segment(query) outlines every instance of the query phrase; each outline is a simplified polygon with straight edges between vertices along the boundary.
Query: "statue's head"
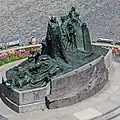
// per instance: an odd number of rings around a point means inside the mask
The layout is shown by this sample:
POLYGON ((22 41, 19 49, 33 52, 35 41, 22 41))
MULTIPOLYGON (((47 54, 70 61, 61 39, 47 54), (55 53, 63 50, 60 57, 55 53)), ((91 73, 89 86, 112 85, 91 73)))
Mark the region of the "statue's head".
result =
POLYGON ((86 23, 83 23, 82 26, 85 27, 87 26, 86 23))
POLYGON ((76 14, 76 16, 79 20, 79 14, 76 14))
POLYGON ((52 22, 56 22, 56 20, 57 20, 55 16, 52 16, 51 19, 52 22))
POLYGON ((72 19, 72 13, 70 11, 68 15, 70 19, 71 17, 72 19))
POLYGON ((76 9, 77 8, 73 7, 72 6, 71 11, 75 11, 76 9))
POLYGON ((66 16, 61 16, 60 18, 62 22, 65 22, 66 18, 66 16))

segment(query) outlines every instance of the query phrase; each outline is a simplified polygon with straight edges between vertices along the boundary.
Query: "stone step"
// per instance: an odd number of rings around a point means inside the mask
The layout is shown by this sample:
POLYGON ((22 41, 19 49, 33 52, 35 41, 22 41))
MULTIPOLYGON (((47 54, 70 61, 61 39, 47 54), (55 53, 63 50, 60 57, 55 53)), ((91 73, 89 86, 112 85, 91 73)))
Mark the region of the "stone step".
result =
POLYGON ((110 111, 106 112, 108 113, 103 114, 100 116, 90 119, 91 120, 114 120, 116 118, 120 116, 120 104, 119 106, 115 108, 110 111))

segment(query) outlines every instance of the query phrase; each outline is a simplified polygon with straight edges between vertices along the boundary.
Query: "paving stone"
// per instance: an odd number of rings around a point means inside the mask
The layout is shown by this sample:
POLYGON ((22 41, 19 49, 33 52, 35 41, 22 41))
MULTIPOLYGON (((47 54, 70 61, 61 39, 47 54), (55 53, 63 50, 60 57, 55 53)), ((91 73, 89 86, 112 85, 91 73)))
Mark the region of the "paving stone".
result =
POLYGON ((110 85, 109 88, 103 93, 110 94, 111 94, 111 95, 115 93, 119 90, 119 85, 110 85))
POLYGON ((102 115, 102 113, 92 108, 89 108, 89 109, 75 113, 73 114, 80 120, 86 120, 91 119, 98 116, 102 115))
POLYGON ((7 118, 1 115, 0 116, 0 120, 9 120, 7 118))
POLYGON ((105 113, 111 110, 112 109, 117 108, 115 107, 119 106, 111 101, 108 101, 104 102, 98 105, 99 106, 96 106, 92 107, 102 113, 105 113))
POLYGON ((78 118, 72 114, 70 115, 66 115, 61 117, 61 120, 78 120, 78 118))
POLYGON ((115 94, 110 97, 110 100, 114 102, 115 103, 120 105, 120 92, 117 91, 115 94))
POLYGON ((0 32, 0 41, 4 42, 5 41, 19 40, 25 43, 32 37, 30 36, 37 36, 41 38, 45 37, 46 30, 47 26, 47 21, 49 20, 49 16, 54 15, 58 17, 61 15, 65 15, 70 10, 71 6, 76 6, 82 20, 86 20, 85 21, 88 25, 90 29, 91 37, 92 39, 96 39, 96 37, 111 38, 120 39, 120 21, 119 17, 120 11, 119 0, 88 0, 90 1, 84 0, 60 0, 62 1, 54 0, 47 0, 43 1, 31 0, 19 0, 21 1, 13 0, 4 0, 6 1, 0 0, 0 32))
POLYGON ((117 116, 117 117, 112 120, 120 120, 120 116, 117 116))
POLYGON ((97 94, 90 98, 90 100, 91 100, 97 103, 101 103, 105 101, 109 98, 109 95, 104 93, 97 93, 97 94))

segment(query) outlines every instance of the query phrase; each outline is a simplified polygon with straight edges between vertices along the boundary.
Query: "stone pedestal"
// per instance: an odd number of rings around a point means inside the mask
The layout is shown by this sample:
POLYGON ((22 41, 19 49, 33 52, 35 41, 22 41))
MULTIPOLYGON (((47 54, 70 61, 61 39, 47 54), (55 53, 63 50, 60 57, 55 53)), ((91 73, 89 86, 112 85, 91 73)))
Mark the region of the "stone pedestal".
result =
POLYGON ((34 111, 40 109, 48 108, 50 109, 63 107, 77 103, 86 99, 90 97, 95 94, 102 89, 108 80, 108 75, 112 61, 111 57, 111 53, 110 50, 106 56, 101 56, 87 64, 83 66, 65 74, 58 77, 56 77, 52 78, 50 83, 46 84, 48 85, 42 88, 38 88, 29 90, 20 91, 15 89, 9 89, 9 88, 6 84, 2 84, 1 87, 1 97, 5 104, 7 104, 10 108, 19 113, 22 113, 30 111, 34 111))
POLYGON ((101 57, 73 71, 61 76, 57 78, 52 79, 51 88, 51 94, 46 97, 46 103, 48 108, 57 108, 66 106, 74 104, 84 100, 90 97, 102 89, 108 80, 108 73, 104 63, 104 58, 102 55, 101 57))
POLYGON ((25 112, 32 111, 40 109, 42 109, 46 108, 45 101, 45 96, 47 96, 49 94, 50 90, 50 83, 48 83, 47 86, 46 86, 42 88, 30 89, 32 90, 19 91, 15 89, 13 89, 7 88, 9 87, 5 84, 2 84, 1 93, 1 97, 2 99, 10 108, 19 113, 23 113, 25 112))
POLYGON ((105 61, 106 68, 108 71, 108 77, 110 77, 114 71, 114 65, 112 64, 114 64, 113 60, 112 49, 110 50, 109 51, 104 58, 104 63, 105 61))

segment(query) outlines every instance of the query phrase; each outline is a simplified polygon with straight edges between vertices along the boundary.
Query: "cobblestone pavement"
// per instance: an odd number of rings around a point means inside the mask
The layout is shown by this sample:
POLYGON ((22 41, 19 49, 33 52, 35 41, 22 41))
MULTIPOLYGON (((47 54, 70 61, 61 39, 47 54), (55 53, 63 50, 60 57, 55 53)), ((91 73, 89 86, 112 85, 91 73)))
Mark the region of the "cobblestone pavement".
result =
MULTIPOLYGON (((105 87, 98 93, 92 97, 84 101, 74 105, 62 108, 49 110, 48 109, 31 112, 20 114, 17 113, 13 111, 9 108, 0 100, 0 114, 4 116, 10 120, 50 120, 88 120, 94 117, 98 117, 95 120, 110 120, 114 119, 115 120, 119 120, 120 118, 120 82, 119 77, 120 79, 120 72, 119 74, 120 68, 120 64, 116 62, 114 62, 113 68, 114 68, 112 73, 110 76, 109 81, 105 87), (102 119, 100 118, 99 117, 102 117, 102 119)), ((4 66, 0 68, 0 74, 2 75, 5 69, 6 69, 9 67, 7 66, 12 67, 22 61, 16 61, 18 62, 11 63, 4 66)))
POLYGON ((24 43, 28 41, 31 37, 32 36, 37 36, 41 38, 46 36, 47 23, 49 19, 49 16, 55 15, 59 20, 61 15, 66 15, 72 6, 76 6, 77 10, 80 15, 82 21, 85 21, 90 29, 92 39, 96 39, 96 37, 120 39, 120 0, 18 0, 0 0, 0 41, 4 42, 5 41, 20 40, 24 42, 24 43))

